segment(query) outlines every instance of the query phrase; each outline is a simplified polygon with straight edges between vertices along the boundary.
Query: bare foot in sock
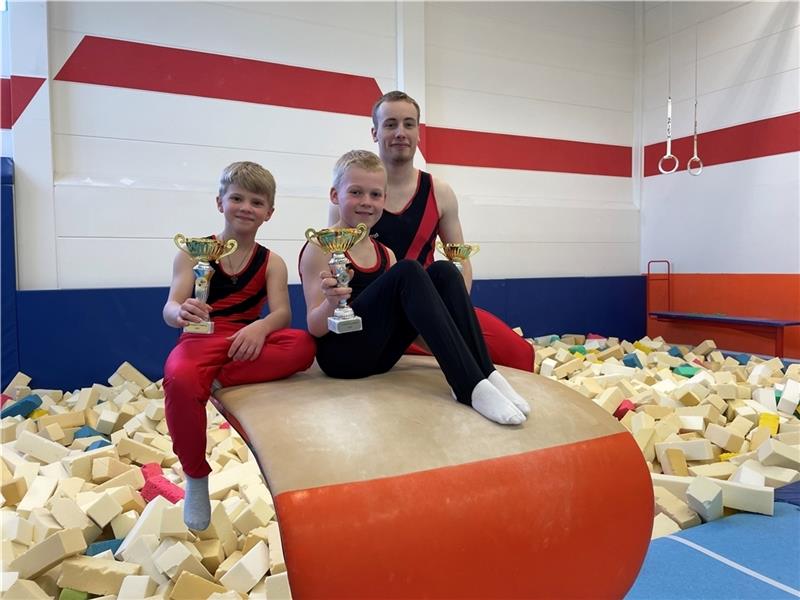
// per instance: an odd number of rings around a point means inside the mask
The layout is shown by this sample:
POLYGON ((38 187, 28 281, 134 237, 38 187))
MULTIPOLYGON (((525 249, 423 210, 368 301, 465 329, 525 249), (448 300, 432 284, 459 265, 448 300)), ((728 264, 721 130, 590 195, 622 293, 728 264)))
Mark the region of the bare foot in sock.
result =
POLYGON ((526 416, 508 399, 495 387, 487 379, 483 379, 476 385, 471 394, 471 405, 475 410, 488 419, 500 424, 520 424, 526 420, 526 416))
POLYGON ((526 416, 530 414, 530 407, 527 401, 520 395, 516 392, 506 378, 496 370, 488 376, 488 381, 496 388, 507 398, 526 416))
POLYGON ((210 523, 210 512, 211 514, 208 486, 208 477, 198 478, 193 478, 186 475, 185 493, 183 515, 184 521, 188 528, 197 531, 201 531, 207 529, 210 523))

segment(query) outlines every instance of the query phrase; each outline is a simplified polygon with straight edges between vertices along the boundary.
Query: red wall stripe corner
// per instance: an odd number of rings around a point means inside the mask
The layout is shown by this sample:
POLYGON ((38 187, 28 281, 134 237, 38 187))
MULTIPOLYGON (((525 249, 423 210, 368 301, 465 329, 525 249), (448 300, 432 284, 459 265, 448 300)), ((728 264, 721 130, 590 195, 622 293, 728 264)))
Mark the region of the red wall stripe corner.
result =
MULTIPOLYGON (((721 164, 791 152, 800 151, 800 111, 784 115, 751 122, 698 134, 698 153, 705 167, 721 164)), ((644 153, 644 176, 659 175, 658 162, 665 153, 666 142, 646 146, 644 153)), ((693 153, 693 135, 672 140, 672 152, 679 160, 679 171, 686 169, 686 163, 693 153)))
POLYGON ((0 129, 11 129, 45 81, 45 78, 13 75, 9 78, 0 78, 0 129))
POLYGON ((372 105, 382 94, 374 78, 286 65, 256 60, 91 36, 85 36, 57 74, 54 80, 103 85, 305 109, 366 116, 371 115, 372 105))
POLYGON ((558 172, 625 177, 632 177, 632 147, 583 142, 473 131, 426 126, 426 162, 453 165, 558 172))

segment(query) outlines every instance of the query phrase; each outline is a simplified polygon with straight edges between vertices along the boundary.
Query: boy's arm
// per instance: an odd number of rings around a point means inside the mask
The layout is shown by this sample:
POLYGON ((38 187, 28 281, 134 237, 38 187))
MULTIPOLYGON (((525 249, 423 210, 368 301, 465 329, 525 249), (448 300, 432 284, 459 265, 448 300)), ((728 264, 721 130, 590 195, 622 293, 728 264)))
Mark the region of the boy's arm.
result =
POLYGON ((227 355, 233 360, 253 360, 260 355, 267 336, 277 330, 289 326, 291 322, 291 310, 288 291, 288 279, 287 268, 282 258, 274 252, 270 252, 269 261, 266 271, 265 282, 269 311, 267 316, 245 326, 229 337, 232 342, 227 355))
MULTIPOLYGON (((438 179, 434 179, 434 188, 436 192, 437 203, 440 211, 439 228, 439 235, 444 243, 463 243, 464 239, 459 217, 458 212, 458 203, 455 194, 450 186, 445 182, 438 179)), ((471 289, 472 279, 472 269, 470 260, 466 260, 461 263, 463 267, 462 271, 466 287, 468 291, 471 289)))
POLYGON ((328 333, 327 318, 332 316, 337 305, 340 297, 349 298, 352 289, 348 287, 340 288, 336 287, 336 279, 332 276, 328 262, 328 255, 324 254, 317 246, 309 243, 302 255, 300 263, 300 269, 305 300, 307 308, 307 325, 309 333, 316 337, 321 337, 328 333))
POLYGON ((171 327, 181 328, 193 322, 207 321, 212 307, 191 297, 193 293, 195 277, 193 270, 194 264, 193 260, 185 252, 178 252, 173 262, 173 274, 167 301, 162 312, 164 320, 171 327))

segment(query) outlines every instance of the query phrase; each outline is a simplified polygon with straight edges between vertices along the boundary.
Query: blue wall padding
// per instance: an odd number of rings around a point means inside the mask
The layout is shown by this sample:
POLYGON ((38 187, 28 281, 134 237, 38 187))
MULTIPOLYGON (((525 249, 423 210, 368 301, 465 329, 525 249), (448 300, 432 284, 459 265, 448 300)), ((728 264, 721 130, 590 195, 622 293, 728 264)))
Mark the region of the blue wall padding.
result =
POLYGON ((541 278, 475 281, 473 285, 473 303, 500 316, 512 327, 521 326, 527 338, 551 334, 572 333, 584 334, 590 331, 633 341, 642 338, 646 332, 645 276, 541 278))
POLYGON ((2 350, 0 368, 1 389, 5 389, 19 369, 16 302, 16 270, 13 196, 13 160, 3 156, 0 160, 0 321, 0 343, 2 350))
MULTIPOLYGON (((154 382, 163 376, 163 364, 180 333, 163 322, 161 312, 169 290, 165 287, 142 288, 21 291, 17 293, 20 369, 32 377, 32 386, 39 388, 72 389, 106 381, 123 361, 128 361, 154 382), (45 320, 41 315, 54 315, 45 320)), ((527 337, 556 333, 584 333, 590 330, 631 340, 640 339, 645 333, 645 283, 643 276, 554 278, 474 281, 473 298, 475 305, 494 313, 513 327, 520 326, 527 337)), ((289 285, 293 327, 305 329, 305 308, 301 285, 289 285)))

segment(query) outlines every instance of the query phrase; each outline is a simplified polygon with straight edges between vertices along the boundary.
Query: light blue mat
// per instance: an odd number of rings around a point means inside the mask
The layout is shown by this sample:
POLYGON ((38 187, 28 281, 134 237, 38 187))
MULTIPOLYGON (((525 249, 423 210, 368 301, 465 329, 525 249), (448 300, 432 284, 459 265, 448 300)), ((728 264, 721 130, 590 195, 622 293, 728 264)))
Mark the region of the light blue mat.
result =
POLYGON ((626 599, 705 599, 712 600, 800 598, 800 507, 785 503, 776 503, 774 517, 745 513, 740 513, 652 541, 639 576, 626 599))

